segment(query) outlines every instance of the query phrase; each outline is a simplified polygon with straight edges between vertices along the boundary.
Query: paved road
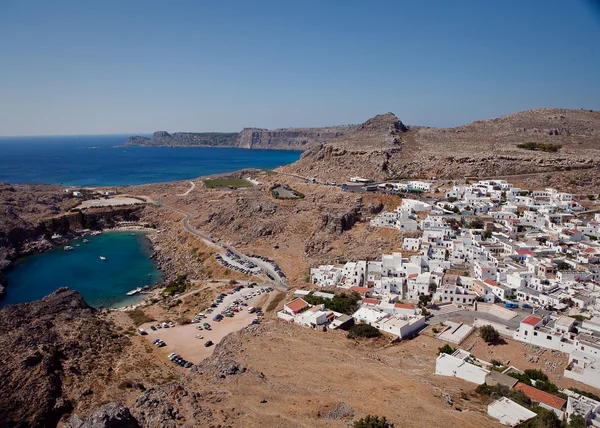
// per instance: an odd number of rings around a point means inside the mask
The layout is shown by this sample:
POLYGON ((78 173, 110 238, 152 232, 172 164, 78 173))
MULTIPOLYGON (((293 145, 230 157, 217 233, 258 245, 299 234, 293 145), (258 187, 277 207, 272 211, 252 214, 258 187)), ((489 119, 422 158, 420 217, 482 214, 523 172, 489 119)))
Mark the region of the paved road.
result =
POLYGON ((284 290, 288 289, 287 281, 284 280, 275 270, 271 264, 260 259, 248 256, 231 246, 216 240, 210 236, 203 233, 192 227, 189 222, 191 214, 177 208, 158 202, 156 204, 161 207, 167 208, 184 216, 183 225, 185 230, 190 233, 201 238, 207 245, 220 248, 231 251, 241 259, 246 261, 251 262, 260 267, 263 272, 270 275, 273 278, 272 285, 284 290))

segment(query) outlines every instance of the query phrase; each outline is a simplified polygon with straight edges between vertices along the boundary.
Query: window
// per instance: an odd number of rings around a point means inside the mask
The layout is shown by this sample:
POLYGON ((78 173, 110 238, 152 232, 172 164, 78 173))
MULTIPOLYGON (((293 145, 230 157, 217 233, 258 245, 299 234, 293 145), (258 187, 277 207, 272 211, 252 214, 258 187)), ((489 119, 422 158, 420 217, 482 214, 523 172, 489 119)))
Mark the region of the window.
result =
POLYGON ((527 336, 528 332, 526 331, 524 331, 524 335, 527 336))
POLYGON ((547 340, 552 340, 552 337, 549 335, 547 335, 547 340))
POLYGON ((537 336, 539 334, 536 332, 534 332, 534 336, 537 336))

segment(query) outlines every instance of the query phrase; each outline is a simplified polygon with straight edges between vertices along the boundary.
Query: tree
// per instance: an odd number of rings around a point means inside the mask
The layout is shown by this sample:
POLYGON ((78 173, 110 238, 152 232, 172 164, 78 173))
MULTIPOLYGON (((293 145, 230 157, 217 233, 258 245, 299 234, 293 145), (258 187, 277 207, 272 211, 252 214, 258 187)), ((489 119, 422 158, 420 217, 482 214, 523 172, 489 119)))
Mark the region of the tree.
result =
POLYGON ((422 295, 420 296, 419 297, 419 301, 418 306, 421 307, 426 307, 432 299, 432 296, 430 295, 422 295))
POLYGON ((351 327, 346 337, 350 339, 365 338, 370 338, 377 337, 381 336, 381 332, 376 328, 364 323, 359 323, 361 324, 356 324, 351 327))
POLYGON ((539 414, 537 416, 522 423, 516 426, 522 428, 561 428, 561 422, 554 412, 543 408, 538 407, 535 411, 539 414))
POLYGON ((449 344, 445 344, 444 346, 438 348, 438 355, 442 354, 443 353, 452 355, 450 354, 453 354, 456 350, 456 349, 451 347, 449 344))
POLYGON ((575 414, 571 416, 570 421, 568 425, 569 428, 585 428, 586 426, 586 422, 584 417, 578 414, 575 414))
POLYGON ((369 415, 365 417, 358 420, 353 423, 353 428, 394 428, 394 424, 388 421, 385 417, 381 417, 373 415, 369 415))
POLYGON ((494 343, 498 341, 500 337, 499 333, 495 328, 490 325, 486 325, 479 328, 479 332, 482 339, 487 343, 494 343))

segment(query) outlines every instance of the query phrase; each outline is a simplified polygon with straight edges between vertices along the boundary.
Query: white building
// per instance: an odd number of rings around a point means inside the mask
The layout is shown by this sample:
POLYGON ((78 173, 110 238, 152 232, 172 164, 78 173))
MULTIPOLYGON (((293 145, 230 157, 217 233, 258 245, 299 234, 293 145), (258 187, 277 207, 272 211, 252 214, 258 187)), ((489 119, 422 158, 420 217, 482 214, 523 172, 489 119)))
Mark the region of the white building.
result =
POLYGON ((544 319, 531 315, 521 321, 519 328, 513 334, 513 339, 538 346, 569 353, 575 349, 576 345, 575 338, 575 334, 568 331, 572 328, 573 319, 569 325, 568 317, 562 317, 555 321, 548 322, 545 326, 544 319))
POLYGON ((490 372, 489 370, 471 363, 468 352, 460 350, 458 350, 453 354, 440 353, 436 360, 436 367, 435 374, 445 376, 456 377, 480 385, 486 383, 486 378, 490 372))
POLYGON ((310 271, 311 279, 311 283, 317 285, 321 287, 332 287, 337 286, 342 277, 342 268, 331 265, 323 265, 316 268, 311 268, 310 271))
POLYGON ((502 397, 488 405, 488 415, 493 418, 498 420, 502 425, 515 426, 522 422, 523 422, 536 416, 536 413, 505 397, 502 397))

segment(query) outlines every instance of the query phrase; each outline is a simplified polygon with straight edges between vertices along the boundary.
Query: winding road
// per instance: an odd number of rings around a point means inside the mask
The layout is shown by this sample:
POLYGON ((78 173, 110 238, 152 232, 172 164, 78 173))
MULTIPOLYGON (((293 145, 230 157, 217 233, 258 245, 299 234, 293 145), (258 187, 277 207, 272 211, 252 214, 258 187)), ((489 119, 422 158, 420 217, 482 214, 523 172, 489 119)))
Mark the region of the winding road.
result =
POLYGON ((189 233, 199 237, 209 246, 221 248, 230 251, 241 259, 245 261, 253 263, 262 269, 262 271, 273 278, 272 283, 274 286, 285 291, 288 287, 287 283, 275 270, 271 264, 260 259, 248 256, 233 247, 214 239, 210 236, 199 231, 190 225, 189 221, 191 217, 191 214, 187 212, 160 202, 156 202, 155 204, 160 207, 166 208, 184 216, 183 223, 184 229, 189 233))

